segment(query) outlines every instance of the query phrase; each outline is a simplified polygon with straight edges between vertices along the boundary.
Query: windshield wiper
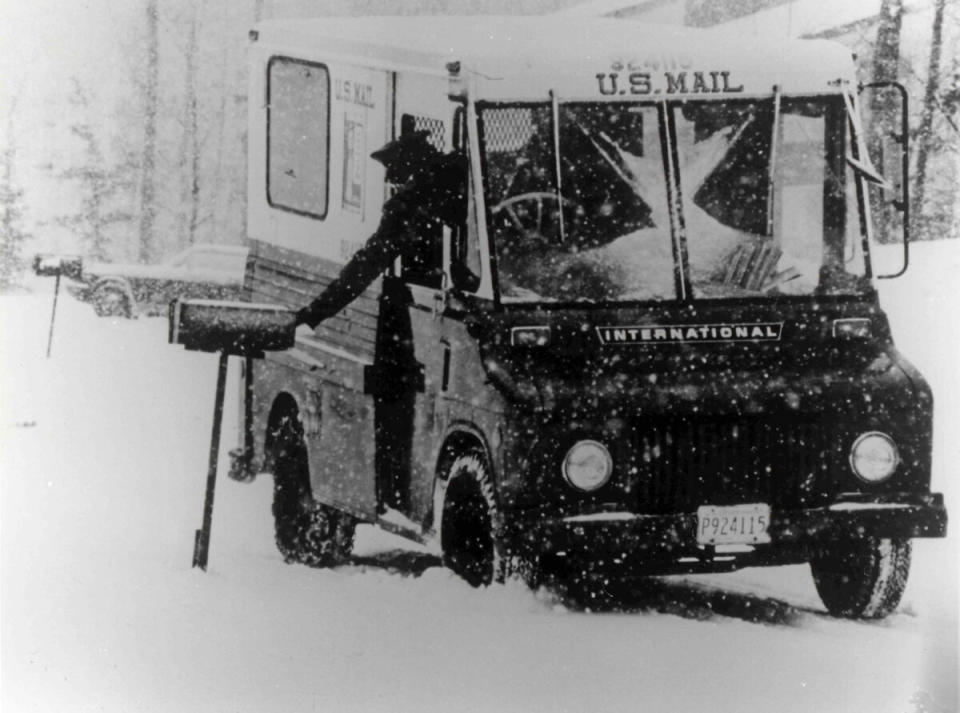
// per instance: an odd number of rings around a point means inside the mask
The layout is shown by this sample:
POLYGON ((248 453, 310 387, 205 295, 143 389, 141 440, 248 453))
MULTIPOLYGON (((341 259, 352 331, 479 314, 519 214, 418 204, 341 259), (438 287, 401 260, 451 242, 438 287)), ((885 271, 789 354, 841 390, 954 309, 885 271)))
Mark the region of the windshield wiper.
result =
POLYGON ((766 235, 772 237, 774 232, 774 196, 776 163, 779 134, 781 103, 781 91, 779 85, 774 85, 773 123, 772 130, 768 177, 767 214, 767 226, 766 235))
POLYGON ((893 186, 869 163, 864 163, 850 155, 846 155, 846 160, 847 164, 861 175, 867 180, 879 186, 885 190, 893 190, 893 186))
POLYGON ((555 183, 558 213, 558 222, 560 241, 560 245, 566 245, 565 227, 563 209, 562 184, 562 167, 560 149, 560 129, 559 125, 560 117, 558 96, 554 90, 550 90, 549 94, 551 102, 555 164, 555 183))

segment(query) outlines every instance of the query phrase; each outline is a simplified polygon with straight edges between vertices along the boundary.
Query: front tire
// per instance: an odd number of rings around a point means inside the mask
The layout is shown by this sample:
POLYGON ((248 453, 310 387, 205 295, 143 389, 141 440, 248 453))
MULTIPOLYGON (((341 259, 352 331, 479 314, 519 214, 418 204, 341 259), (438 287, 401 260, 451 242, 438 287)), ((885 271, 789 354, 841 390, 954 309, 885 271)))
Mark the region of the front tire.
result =
POLYGON ((317 502, 313 497, 309 479, 309 464, 301 427, 295 415, 285 416, 275 455, 273 512, 275 525, 275 539, 277 547, 287 563, 299 563, 314 567, 329 567, 344 562, 351 553, 356 522, 351 516, 317 502))
POLYGON ((893 612, 899 604, 906 586, 911 560, 911 541, 907 539, 893 539, 865 537, 854 541, 834 544, 811 560, 810 566, 816 588, 827 610, 834 616, 855 619, 881 619, 893 612))
POLYGON ((480 451, 470 451, 454 458, 449 467, 441 521, 440 538, 444 564, 474 587, 503 581, 505 574, 505 560, 500 539, 497 535, 499 517, 491 474, 485 457, 480 451))

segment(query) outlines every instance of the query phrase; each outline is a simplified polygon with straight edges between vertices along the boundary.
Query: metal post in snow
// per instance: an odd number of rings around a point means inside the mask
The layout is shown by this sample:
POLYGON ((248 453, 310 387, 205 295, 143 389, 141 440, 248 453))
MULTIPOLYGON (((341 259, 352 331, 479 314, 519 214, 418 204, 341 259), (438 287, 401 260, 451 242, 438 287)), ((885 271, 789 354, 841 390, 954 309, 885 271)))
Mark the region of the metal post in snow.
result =
POLYGON ((55 318, 61 277, 59 270, 56 275, 56 276, 50 327, 48 339, 48 345, 46 355, 49 359, 51 355, 55 318))
POLYGON ((193 567, 199 567, 206 572, 209 551, 210 537, 218 461, 220 436, 228 361, 228 354, 225 350, 220 353, 211 439, 202 526, 195 534, 195 544, 193 558, 193 567))

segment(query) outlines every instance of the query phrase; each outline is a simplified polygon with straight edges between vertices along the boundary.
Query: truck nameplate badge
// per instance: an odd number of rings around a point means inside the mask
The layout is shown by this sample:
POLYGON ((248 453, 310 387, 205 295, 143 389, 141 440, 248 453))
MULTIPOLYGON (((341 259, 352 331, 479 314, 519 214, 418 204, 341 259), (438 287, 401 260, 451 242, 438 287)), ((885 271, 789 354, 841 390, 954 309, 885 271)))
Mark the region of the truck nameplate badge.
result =
POLYGON ((762 322, 758 323, 727 323, 672 325, 647 325, 607 326, 595 327, 602 345, 627 345, 669 343, 691 343, 757 341, 780 341, 782 332, 783 322, 762 322))

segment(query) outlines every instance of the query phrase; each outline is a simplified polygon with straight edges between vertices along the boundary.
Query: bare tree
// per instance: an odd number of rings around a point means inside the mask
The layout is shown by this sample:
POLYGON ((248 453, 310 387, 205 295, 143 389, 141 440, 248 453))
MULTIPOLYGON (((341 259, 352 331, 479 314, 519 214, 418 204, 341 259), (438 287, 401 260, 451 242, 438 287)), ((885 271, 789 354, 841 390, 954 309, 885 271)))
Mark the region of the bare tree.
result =
POLYGON ((197 37, 199 20, 197 6, 191 3, 188 11, 186 41, 184 47, 184 106, 183 131, 181 145, 181 166, 185 169, 184 196, 185 213, 181 233, 187 244, 193 244, 196 240, 200 220, 201 152, 201 144, 199 134, 199 104, 197 78, 198 44, 197 37))
POLYGON ((74 122, 70 127, 70 133, 81 142, 81 160, 56 175, 60 179, 74 182, 79 189, 80 205, 78 210, 56 217, 56 223, 73 231, 79 238, 86 254, 97 260, 104 260, 110 255, 110 229, 119 224, 132 222, 134 216, 125 207, 126 201, 123 197, 133 185, 134 165, 125 159, 113 164, 106 157, 94 125, 90 120, 91 99, 79 81, 73 78, 74 90, 70 98, 74 122))
POLYGON ((158 156, 158 171, 168 186, 177 186, 174 192, 158 198, 161 222, 170 215, 176 220, 176 229, 166 234, 176 236, 177 246, 202 241, 242 241, 243 232, 245 172, 243 134, 245 127, 245 64, 243 56, 252 11, 249 4, 238 4, 230 0, 211 0, 200 5, 188 0, 168 0, 161 18, 161 78, 168 80, 161 85, 161 100, 165 105, 182 107, 161 120, 160 139, 178 136, 178 150, 158 156), (182 75, 182 83, 169 80, 182 75))
POLYGON ((156 215, 156 156, 159 97, 159 15, 158 0, 147 0, 146 9, 147 32, 146 39, 146 63, 143 92, 144 116, 144 129, 141 165, 140 192, 139 257, 141 262, 150 262, 153 256, 156 215))
MULTIPOLYGON (((903 0, 882 0, 873 59, 873 81, 897 81, 899 74, 900 46, 903 12, 903 0)), ((885 142, 889 137, 900 133, 898 106, 892 92, 879 90, 871 94, 870 113, 873 128, 870 134, 870 151, 883 175, 897 175, 895 164, 897 157, 885 155, 885 142)), ((873 204, 874 214, 878 216, 878 239, 882 242, 892 241, 897 232, 892 230, 895 219, 895 213, 890 203, 877 200, 873 204)))
POLYGON ((930 53, 924 100, 918 136, 918 146, 911 211, 916 225, 924 232, 928 222, 924 213, 928 179, 927 172, 928 158, 932 149, 938 142, 934 132, 934 114, 937 109, 939 93, 945 0, 936 0, 934 7, 934 16, 931 36, 930 53))
POLYGON ((15 167, 17 151, 14 129, 14 120, 17 102, 16 97, 8 107, 6 142, 0 157, 0 292, 17 286, 25 266, 25 262, 22 253, 25 244, 32 236, 21 227, 23 216, 23 190, 17 186, 15 179, 15 167))
POLYGON ((205 3, 204 22, 200 24, 198 50, 203 59, 198 74, 201 174, 201 209, 199 220, 201 234, 211 231, 206 239, 241 243, 245 235, 246 197, 246 118, 247 108, 245 51, 251 20, 257 21, 258 13, 270 14, 264 2, 238 3, 234 0, 217 0, 205 3))

